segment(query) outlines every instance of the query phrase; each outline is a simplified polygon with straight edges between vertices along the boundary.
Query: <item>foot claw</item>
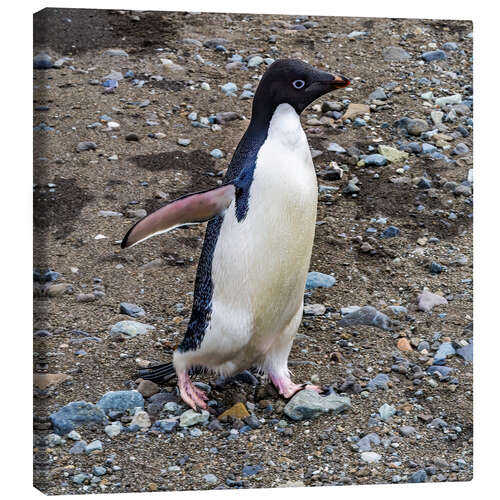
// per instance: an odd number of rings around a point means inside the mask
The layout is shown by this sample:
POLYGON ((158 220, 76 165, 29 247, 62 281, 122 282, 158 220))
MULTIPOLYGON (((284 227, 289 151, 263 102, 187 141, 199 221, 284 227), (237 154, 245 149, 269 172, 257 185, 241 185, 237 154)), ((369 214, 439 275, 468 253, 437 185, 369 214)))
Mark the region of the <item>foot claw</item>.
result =
POLYGON ((178 374, 178 384, 181 397, 183 401, 191 407, 194 411, 198 411, 200 409, 207 409, 207 405, 205 402, 208 398, 204 392, 200 389, 195 387, 192 382, 187 371, 185 371, 178 374))

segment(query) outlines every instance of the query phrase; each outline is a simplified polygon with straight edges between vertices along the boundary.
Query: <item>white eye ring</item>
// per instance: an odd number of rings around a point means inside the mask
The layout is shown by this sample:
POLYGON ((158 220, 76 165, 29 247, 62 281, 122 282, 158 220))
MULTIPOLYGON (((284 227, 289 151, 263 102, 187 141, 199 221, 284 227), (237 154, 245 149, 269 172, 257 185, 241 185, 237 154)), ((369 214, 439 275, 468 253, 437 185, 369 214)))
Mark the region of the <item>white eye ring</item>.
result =
POLYGON ((302 80, 296 80, 293 82, 293 86, 297 89, 301 89, 305 86, 305 82, 302 80))

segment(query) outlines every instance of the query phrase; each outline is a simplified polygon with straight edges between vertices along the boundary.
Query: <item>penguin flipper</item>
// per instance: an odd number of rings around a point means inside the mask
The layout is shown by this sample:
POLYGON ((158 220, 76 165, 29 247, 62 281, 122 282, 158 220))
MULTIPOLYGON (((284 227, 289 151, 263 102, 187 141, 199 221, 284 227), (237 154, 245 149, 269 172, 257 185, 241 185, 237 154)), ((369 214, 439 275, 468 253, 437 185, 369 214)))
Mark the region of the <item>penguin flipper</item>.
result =
POLYGON ((234 184, 229 183, 210 190, 187 195, 168 204, 140 220, 133 226, 129 230, 121 242, 121 249, 128 248, 153 236, 166 232, 182 225, 205 222, 222 213, 234 201, 236 190, 234 184))

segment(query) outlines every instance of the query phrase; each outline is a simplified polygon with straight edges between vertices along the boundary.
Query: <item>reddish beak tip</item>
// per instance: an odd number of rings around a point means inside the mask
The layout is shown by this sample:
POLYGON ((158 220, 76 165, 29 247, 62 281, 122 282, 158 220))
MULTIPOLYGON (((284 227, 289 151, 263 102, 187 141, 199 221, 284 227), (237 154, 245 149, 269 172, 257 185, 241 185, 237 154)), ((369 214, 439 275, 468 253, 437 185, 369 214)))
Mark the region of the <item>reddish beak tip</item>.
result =
POLYGON ((333 83, 334 87, 337 88, 348 87, 346 86, 350 85, 350 81, 346 78, 340 75, 336 75, 334 78, 333 83))

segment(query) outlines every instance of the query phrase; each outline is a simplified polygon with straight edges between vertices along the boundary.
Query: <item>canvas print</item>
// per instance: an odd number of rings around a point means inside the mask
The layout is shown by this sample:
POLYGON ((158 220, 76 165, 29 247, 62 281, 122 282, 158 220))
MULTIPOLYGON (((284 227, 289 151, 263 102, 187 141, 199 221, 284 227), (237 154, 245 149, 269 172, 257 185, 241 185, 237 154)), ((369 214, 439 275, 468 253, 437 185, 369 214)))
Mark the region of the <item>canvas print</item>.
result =
POLYGON ((34 486, 47 495, 471 481, 473 474, 473 258, 473 34, 470 21, 230 13, 137 11, 47 8, 33 15, 34 256, 33 261, 34 317, 34 486))

